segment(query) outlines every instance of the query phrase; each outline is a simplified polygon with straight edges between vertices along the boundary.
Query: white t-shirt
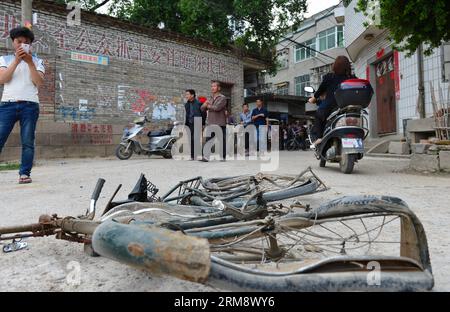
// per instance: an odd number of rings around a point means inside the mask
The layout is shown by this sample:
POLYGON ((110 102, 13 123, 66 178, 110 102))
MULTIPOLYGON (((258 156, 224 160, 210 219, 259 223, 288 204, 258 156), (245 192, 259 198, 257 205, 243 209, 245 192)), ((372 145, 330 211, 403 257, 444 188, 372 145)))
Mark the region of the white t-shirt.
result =
MULTIPOLYGON (((39 103, 38 93, 38 89, 31 80, 31 76, 29 67, 27 63, 22 60, 16 68, 14 72, 11 80, 7 83, 5 83, 2 97, 1 101, 29 101, 39 103)), ((0 68, 7 68, 10 64, 14 62, 15 56, 13 55, 8 55, 0 57, 0 68)), ((33 61, 38 71, 45 73, 44 61, 34 56, 33 57, 33 61)))

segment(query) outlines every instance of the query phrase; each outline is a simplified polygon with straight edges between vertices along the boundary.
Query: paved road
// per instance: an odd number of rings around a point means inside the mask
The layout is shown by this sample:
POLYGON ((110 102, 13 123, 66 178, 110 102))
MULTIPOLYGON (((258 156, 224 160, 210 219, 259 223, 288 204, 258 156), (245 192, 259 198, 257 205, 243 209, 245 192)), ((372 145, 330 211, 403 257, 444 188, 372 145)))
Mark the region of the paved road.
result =
MULTIPOLYGON (((234 174, 255 173, 260 169, 260 163, 239 161, 205 163, 168 160, 155 157, 153 158, 136 158, 126 161, 111 159, 69 159, 50 161, 39 161, 33 172, 34 183, 30 185, 17 185, 17 172, 0 172, 0 226, 34 223, 41 214, 78 215, 84 212, 89 203, 90 195, 98 177, 103 177, 107 180, 98 207, 103 207, 118 184, 124 185, 118 196, 124 199, 142 171, 164 192, 179 180, 201 175, 209 177, 234 174)), ((342 175, 337 166, 332 165, 328 168, 319 168, 311 152, 281 152, 281 165, 277 173, 298 173, 311 164, 318 174, 332 189, 327 192, 304 197, 301 201, 316 206, 326 200, 345 195, 355 195, 368 194, 397 196, 406 201, 424 224, 429 243, 432 263, 436 282, 435 290, 450 291, 450 221, 449 204, 450 176, 423 176, 401 172, 409 165, 407 160, 372 158, 366 158, 357 165, 353 175, 342 175)), ((28 239, 30 246, 28 250, 7 254, 0 253, 0 290, 63 291, 204 291, 215 290, 211 286, 195 284, 163 276, 153 276, 102 258, 91 258, 82 253, 82 246, 50 238, 28 239), (66 283, 67 276, 77 271, 76 262, 80 263, 81 286, 71 286, 66 283)))

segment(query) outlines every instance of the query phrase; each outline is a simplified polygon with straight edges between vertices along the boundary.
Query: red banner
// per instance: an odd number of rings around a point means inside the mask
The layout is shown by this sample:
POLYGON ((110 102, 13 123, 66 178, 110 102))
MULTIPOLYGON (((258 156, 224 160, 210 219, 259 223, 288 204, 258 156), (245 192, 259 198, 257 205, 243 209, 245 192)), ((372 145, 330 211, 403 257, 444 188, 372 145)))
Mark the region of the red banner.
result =
POLYGON ((71 128, 72 136, 72 143, 76 145, 109 145, 113 143, 112 135, 113 133, 112 125, 85 124, 86 123, 80 124, 74 123, 71 128))

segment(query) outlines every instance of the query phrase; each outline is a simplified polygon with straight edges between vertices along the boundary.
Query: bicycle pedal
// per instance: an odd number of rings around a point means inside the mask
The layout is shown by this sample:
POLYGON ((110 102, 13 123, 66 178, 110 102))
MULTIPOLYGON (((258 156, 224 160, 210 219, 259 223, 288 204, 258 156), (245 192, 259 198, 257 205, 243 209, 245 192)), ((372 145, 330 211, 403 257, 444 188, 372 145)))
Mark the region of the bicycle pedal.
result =
POLYGON ((6 253, 18 251, 24 249, 26 249, 28 246, 28 242, 14 241, 11 243, 7 244, 4 246, 3 247, 3 252, 6 253))

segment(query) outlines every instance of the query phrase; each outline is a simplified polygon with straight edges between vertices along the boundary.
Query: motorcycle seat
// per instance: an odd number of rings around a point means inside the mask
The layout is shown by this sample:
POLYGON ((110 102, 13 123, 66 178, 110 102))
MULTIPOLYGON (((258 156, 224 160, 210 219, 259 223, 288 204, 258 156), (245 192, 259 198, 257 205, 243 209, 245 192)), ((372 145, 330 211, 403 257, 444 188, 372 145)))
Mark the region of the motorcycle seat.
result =
POLYGON ((169 130, 161 130, 159 131, 152 131, 148 133, 148 137, 159 137, 161 136, 168 135, 172 132, 169 130))

